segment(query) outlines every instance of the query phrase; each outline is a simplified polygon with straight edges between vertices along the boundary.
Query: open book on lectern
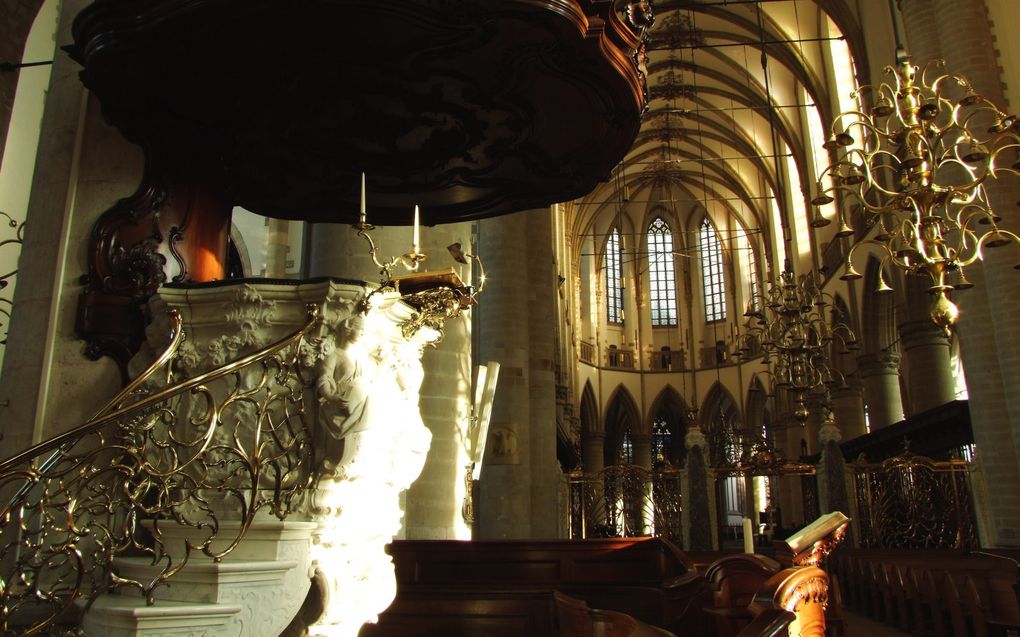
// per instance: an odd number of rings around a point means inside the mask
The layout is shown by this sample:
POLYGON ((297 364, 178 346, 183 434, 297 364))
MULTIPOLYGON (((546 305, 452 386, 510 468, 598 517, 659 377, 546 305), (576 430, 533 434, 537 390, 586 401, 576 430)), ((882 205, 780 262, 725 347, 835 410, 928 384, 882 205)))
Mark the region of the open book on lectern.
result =
POLYGON ((774 543, 777 551, 776 559, 782 563, 804 565, 816 565, 826 557, 844 537, 850 519, 840 511, 835 511, 824 514, 789 537, 785 540, 779 540, 774 543))

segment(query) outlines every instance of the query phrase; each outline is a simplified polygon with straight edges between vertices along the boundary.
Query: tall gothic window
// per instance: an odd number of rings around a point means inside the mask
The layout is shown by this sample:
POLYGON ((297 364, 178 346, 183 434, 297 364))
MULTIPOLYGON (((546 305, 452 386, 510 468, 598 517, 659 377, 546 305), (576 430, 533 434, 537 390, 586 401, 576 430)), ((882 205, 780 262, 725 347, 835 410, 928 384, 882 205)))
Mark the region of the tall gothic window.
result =
POLYGON ((675 269, 672 234, 669 227, 662 218, 658 217, 650 225, 647 232, 649 275, 651 322, 653 326, 672 326, 677 324, 675 269))
POLYGON ((749 288, 750 300, 755 310, 761 310, 761 293, 757 268, 755 249, 749 240, 748 242, 748 266, 749 288))
POLYGON ((609 323, 623 323, 623 295, 621 287, 622 274, 620 244, 620 235, 618 229, 614 227, 607 238, 605 259, 606 267, 606 283, 607 319, 609 323))
POLYGON ((712 322, 726 319, 725 284, 723 266, 723 257, 720 242, 715 230, 707 216, 702 222, 699 235, 701 252, 703 286, 705 303, 706 321, 712 322))

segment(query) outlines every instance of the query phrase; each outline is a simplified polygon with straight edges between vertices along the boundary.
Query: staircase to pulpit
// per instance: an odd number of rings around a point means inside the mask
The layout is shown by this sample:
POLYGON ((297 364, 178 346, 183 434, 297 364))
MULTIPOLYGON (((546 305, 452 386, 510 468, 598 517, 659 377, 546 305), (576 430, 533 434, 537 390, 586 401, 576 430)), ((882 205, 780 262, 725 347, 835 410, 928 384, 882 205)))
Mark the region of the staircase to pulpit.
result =
POLYGON ((391 603, 395 590, 392 561, 383 548, 401 528, 400 495, 420 473, 431 437, 418 412, 422 349, 440 336, 396 291, 371 291, 364 283, 312 282, 169 286, 149 302, 155 320, 133 365, 143 371, 88 422, 0 463, 0 486, 3 496, 1 627, 5 634, 166 635, 262 636, 295 633, 352 635, 391 603))

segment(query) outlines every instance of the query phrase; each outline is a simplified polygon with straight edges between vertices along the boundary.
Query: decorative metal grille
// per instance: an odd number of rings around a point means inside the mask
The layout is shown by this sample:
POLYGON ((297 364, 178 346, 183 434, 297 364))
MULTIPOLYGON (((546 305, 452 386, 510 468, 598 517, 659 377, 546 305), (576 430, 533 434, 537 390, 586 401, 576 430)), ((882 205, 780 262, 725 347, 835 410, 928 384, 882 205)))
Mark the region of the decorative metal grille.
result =
POLYGON ((682 504, 679 472, 671 468, 651 471, 632 465, 613 465, 595 474, 573 473, 569 479, 570 538, 624 537, 654 536, 668 539, 678 544, 682 543, 682 504))
POLYGON ((909 548, 920 549, 943 548, 964 549, 978 547, 978 542, 969 474, 970 464, 962 460, 938 461, 905 453, 878 464, 858 463, 852 466, 858 514, 857 519, 861 546, 875 548, 909 548))

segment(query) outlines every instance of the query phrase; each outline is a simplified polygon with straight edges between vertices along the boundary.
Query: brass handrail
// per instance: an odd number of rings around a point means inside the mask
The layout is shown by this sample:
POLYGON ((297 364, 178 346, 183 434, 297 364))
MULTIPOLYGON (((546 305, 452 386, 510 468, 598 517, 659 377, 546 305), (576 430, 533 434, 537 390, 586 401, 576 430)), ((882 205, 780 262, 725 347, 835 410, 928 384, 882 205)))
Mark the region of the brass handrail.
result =
MULTIPOLYGON (((171 337, 169 344, 154 362, 106 403, 85 423, 77 428, 52 439, 31 447, 0 463, 0 475, 29 458, 34 458, 54 448, 54 442, 59 439, 64 440, 70 439, 71 444, 79 436, 87 435, 88 429, 92 422, 129 397, 159 369, 165 366, 169 360, 173 357, 183 340, 182 320, 178 311, 172 309, 167 312, 170 321, 171 337)), ((68 442, 57 444, 57 451, 38 465, 41 472, 54 464, 62 455, 68 442)), ((24 488, 16 494, 7 508, 13 507, 16 500, 24 495, 24 488)), ((1 516, 8 509, 2 509, 0 513, 1 516)), ((28 483, 27 488, 32 487, 28 483)))
POLYGON ((300 365, 305 339, 318 324, 318 307, 310 304, 307 323, 296 332, 228 364, 174 384, 173 363, 184 338, 179 316, 171 314, 171 343, 155 362, 82 425, 0 462, 0 488, 18 489, 15 499, 0 512, 0 633, 41 634, 83 597, 86 607, 101 593, 114 587, 135 586, 154 604, 154 590, 182 569, 196 551, 218 562, 239 544, 260 510, 268 508, 280 520, 295 510, 315 477, 311 426, 306 417, 304 391, 308 386, 300 365), (129 576, 112 572, 113 557, 128 554, 145 557, 152 568, 144 575, 129 576), (143 386, 165 368, 167 386, 144 395, 143 386), (31 466, 34 459, 55 450, 42 464, 31 466), (122 404, 132 396, 140 396, 134 403, 122 404))

